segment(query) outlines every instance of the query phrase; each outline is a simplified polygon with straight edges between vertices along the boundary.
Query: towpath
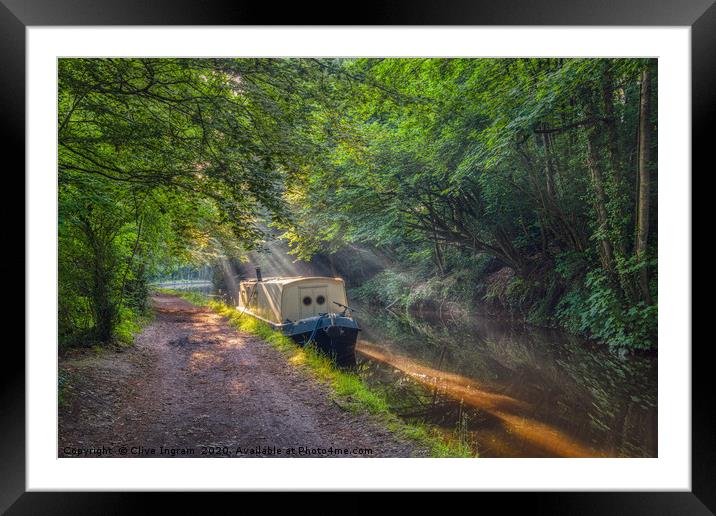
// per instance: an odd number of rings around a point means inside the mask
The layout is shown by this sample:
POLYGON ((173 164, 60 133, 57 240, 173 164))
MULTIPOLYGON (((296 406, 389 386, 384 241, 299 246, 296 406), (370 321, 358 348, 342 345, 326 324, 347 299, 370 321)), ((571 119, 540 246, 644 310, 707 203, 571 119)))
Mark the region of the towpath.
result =
POLYGON ((159 295, 151 298, 157 317, 137 338, 134 346, 126 350, 76 352, 60 359, 60 371, 69 378, 67 399, 59 412, 59 456, 175 457, 318 457, 408 457, 425 455, 426 451, 397 437, 368 414, 355 414, 345 410, 332 400, 328 387, 315 380, 263 340, 234 330, 226 320, 208 309, 196 307, 175 296, 159 295))

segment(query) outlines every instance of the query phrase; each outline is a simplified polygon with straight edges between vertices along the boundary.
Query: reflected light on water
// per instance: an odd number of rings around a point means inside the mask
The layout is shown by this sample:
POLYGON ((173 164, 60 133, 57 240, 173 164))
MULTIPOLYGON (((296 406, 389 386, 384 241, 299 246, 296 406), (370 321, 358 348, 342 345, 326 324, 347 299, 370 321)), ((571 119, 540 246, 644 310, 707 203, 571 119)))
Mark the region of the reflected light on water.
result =
POLYGON ((608 454, 583 444, 556 428, 546 423, 536 420, 528 415, 531 409, 530 404, 512 397, 488 391, 476 381, 457 374, 441 371, 418 363, 406 357, 390 353, 379 347, 363 341, 358 344, 357 350, 365 356, 398 369, 423 385, 434 388, 438 387, 444 394, 477 409, 484 411, 499 419, 506 431, 551 456, 564 457, 600 457, 608 454))

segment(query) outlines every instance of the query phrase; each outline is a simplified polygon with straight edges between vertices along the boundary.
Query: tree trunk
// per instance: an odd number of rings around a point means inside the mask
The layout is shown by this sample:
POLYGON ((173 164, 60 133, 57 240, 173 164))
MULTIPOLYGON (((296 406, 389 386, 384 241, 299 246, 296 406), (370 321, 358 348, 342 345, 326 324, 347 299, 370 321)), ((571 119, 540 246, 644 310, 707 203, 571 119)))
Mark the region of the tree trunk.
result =
MULTIPOLYGON (((613 79, 608 66, 604 72, 602 84, 602 101, 605 117, 607 145, 611 170, 610 185, 610 193, 615 196, 610 202, 617 214, 617 220, 622 220, 629 209, 629 201, 626 194, 627 188, 623 182, 622 163, 619 146, 617 126, 614 112, 613 91, 613 79)), ((612 236, 615 255, 618 263, 627 257, 626 235, 630 231, 620 221, 612 226, 612 236)), ((618 271, 620 283, 628 301, 632 302, 639 299, 638 287, 633 280, 633 275, 618 271)))
POLYGON ((333 254, 329 252, 327 255, 328 260, 331 273, 334 277, 338 277, 339 275, 335 265, 335 262, 333 254))
POLYGON ((115 320, 115 312, 113 304, 110 298, 109 287, 109 279, 103 257, 95 255, 95 259, 94 282, 92 294, 93 300, 96 338, 101 342, 109 342, 112 336, 115 320))
POLYGON ((542 144, 544 152, 545 162, 545 184, 547 195, 552 198, 555 196, 554 191, 554 165, 552 159, 552 155, 549 144, 549 140, 550 136, 546 133, 542 133, 542 144))
POLYGON ((593 127, 589 127, 587 137, 587 162, 595 194, 594 206, 597 220, 600 246, 599 245, 600 256, 603 268, 608 276, 613 287, 617 287, 619 283, 615 267, 615 262, 613 249, 608 232, 608 216, 606 207, 607 201, 602 174, 599 163, 599 158, 597 152, 596 129, 593 127))
POLYGON ((112 299, 111 290, 111 282, 112 274, 110 254, 111 238, 102 233, 101 229, 97 230, 88 218, 80 217, 81 227, 85 235, 91 254, 92 279, 89 293, 94 325, 93 329, 94 337, 100 342, 107 342, 111 340, 116 320, 117 308, 112 299))
POLYGON ((444 259, 442 251, 440 247, 440 243, 436 232, 437 231, 433 230, 433 247, 434 253, 435 263, 438 268, 440 274, 442 277, 445 273, 444 263, 444 259))
POLYGON ((618 188, 621 187, 621 181, 622 177, 621 168, 621 159, 618 141, 618 135, 616 122, 614 112, 614 105, 612 97, 612 79, 611 74, 608 69, 604 73, 602 85, 602 100, 604 109, 606 129, 610 161, 614 177, 614 181, 618 188))
POLYGON ((650 150, 651 138, 650 115, 651 107, 650 103, 651 89, 651 81, 650 72, 648 66, 642 71, 641 84, 641 98, 640 103, 639 126, 638 172, 639 179, 637 221, 637 233, 635 251, 636 257, 641 266, 639 274, 639 284, 643 300, 648 304, 652 304, 649 288, 647 261, 647 249, 649 229, 650 189, 650 150))

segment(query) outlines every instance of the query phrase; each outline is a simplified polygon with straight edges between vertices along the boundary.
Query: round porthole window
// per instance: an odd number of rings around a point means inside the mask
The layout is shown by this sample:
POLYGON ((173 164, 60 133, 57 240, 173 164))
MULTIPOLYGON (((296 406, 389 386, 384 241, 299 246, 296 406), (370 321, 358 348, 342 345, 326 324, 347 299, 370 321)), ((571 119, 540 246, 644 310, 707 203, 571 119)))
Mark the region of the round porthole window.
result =
POLYGON ((326 301, 324 296, 320 295, 316 297, 316 303, 319 305, 323 305, 325 302, 326 301))
POLYGON ((310 296, 305 296, 302 301, 305 306, 309 306, 311 304, 312 300, 310 296))

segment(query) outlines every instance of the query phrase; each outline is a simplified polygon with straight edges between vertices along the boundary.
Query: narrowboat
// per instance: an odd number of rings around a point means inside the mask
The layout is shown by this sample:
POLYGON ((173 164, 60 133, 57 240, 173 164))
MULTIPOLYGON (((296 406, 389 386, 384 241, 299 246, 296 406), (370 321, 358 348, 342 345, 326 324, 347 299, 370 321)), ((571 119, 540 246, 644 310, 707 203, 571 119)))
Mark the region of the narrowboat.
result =
POLYGON ((239 285, 239 311, 262 321, 290 337, 300 345, 304 345, 311 341, 324 353, 334 358, 337 364, 344 367, 351 367, 356 365, 355 348, 359 327, 353 316, 354 309, 349 308, 343 279, 332 277, 280 277, 262 278, 260 269, 256 268, 256 279, 241 281, 239 285))

